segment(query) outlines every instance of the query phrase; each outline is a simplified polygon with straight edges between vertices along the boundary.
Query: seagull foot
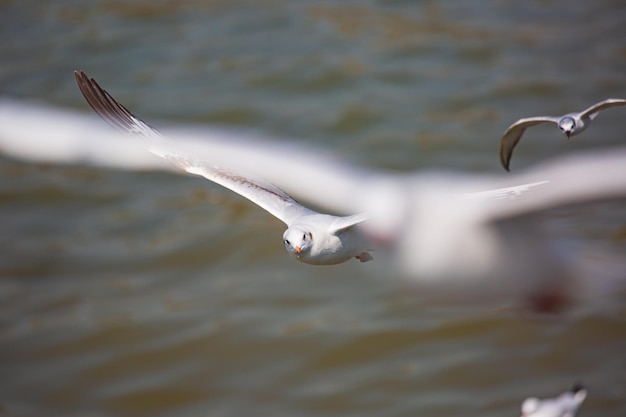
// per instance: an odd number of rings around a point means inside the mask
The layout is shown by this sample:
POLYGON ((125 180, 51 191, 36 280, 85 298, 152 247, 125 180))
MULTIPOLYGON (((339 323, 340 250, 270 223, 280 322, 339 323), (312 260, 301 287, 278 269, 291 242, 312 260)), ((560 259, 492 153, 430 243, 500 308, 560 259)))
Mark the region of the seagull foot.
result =
POLYGON ((369 252, 365 251, 360 254, 354 257, 357 259, 361 262, 365 262, 373 260, 373 258, 369 252))

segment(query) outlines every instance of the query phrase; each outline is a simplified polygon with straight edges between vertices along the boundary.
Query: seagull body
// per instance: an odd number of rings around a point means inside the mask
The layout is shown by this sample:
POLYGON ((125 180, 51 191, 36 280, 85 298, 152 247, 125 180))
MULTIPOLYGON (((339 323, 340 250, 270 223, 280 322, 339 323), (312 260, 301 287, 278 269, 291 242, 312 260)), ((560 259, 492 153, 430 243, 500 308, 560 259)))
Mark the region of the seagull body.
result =
POLYGON ((165 136, 135 116, 82 71, 75 71, 75 77, 81 92, 95 112, 112 126, 125 132, 138 135, 147 141, 150 151, 186 172, 203 177, 235 192, 255 203, 285 223, 288 227, 283 236, 283 242, 288 253, 297 260, 313 265, 329 265, 342 263, 354 257, 363 262, 373 260, 367 249, 372 245, 359 229, 361 224, 367 220, 365 216, 361 214, 342 217, 319 213, 303 206, 277 187, 259 177, 243 174, 238 170, 227 169, 190 154, 173 151, 157 145, 165 141, 165 136))
POLYGON ((523 402, 521 407, 522 413, 521 417, 574 417, 578 409, 586 397, 587 391, 582 385, 576 384, 572 389, 554 398, 540 399, 534 397, 528 398, 523 402))
POLYGON ((568 139, 584 131, 601 111, 613 107, 626 105, 626 100, 622 99, 607 99, 579 112, 572 112, 559 117, 549 116, 540 116, 520 119, 511 125, 505 132, 500 143, 500 161, 504 168, 508 171, 513 151, 527 128, 544 123, 555 123, 568 139))

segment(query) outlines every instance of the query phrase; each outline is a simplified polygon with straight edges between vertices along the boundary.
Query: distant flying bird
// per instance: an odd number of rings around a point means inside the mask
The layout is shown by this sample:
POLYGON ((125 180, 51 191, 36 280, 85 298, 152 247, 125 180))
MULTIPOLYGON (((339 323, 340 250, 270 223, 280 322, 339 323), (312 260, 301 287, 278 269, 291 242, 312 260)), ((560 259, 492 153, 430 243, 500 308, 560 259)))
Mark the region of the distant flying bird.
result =
POLYGON ((509 172, 509 166, 513 151, 527 128, 543 123, 555 123, 567 138, 574 136, 584 131, 602 110, 613 107, 626 105, 626 99, 607 99, 603 101, 595 104, 581 112, 577 112, 569 113, 559 117, 549 116, 540 116, 520 119, 511 125, 505 132, 500 143, 500 160, 503 167, 509 172))
POLYGON ((521 417, 574 417, 578 409, 586 397, 587 392, 582 384, 575 384, 570 390, 554 398, 542 399, 532 397, 525 400, 522 404, 521 409, 522 413, 521 417))
MULTIPOLYGON (((347 216, 335 216, 316 212, 301 205, 277 187, 259 178, 203 161, 197 160, 194 156, 165 151, 154 153, 170 162, 175 166, 191 174, 202 176, 235 192, 248 199, 279 219, 288 226, 283 235, 283 243, 288 253, 299 261, 317 265, 328 265, 342 263, 354 257, 365 263, 373 259, 368 250, 372 246, 360 229, 361 225, 367 218, 362 214, 347 216)), ((84 71, 74 71, 75 77, 80 90, 94 111, 115 128, 150 139, 162 139, 162 134, 135 116, 98 85, 94 79, 87 76, 84 71)))

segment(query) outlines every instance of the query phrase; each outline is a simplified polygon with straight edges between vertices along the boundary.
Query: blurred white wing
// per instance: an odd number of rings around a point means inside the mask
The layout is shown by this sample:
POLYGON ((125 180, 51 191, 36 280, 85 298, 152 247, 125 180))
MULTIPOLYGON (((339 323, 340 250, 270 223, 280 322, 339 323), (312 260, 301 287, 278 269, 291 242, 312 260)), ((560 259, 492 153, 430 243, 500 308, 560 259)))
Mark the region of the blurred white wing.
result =
POLYGON ((521 183, 532 183, 547 179, 546 183, 537 189, 527 193, 510 204, 493 204, 489 215, 494 219, 509 218, 541 212, 555 208, 608 200, 622 199, 626 198, 626 148, 622 148, 603 150, 564 156, 553 161, 539 165, 516 175, 515 180, 521 183))
POLYGON ((32 101, 20 101, 7 98, 0 98, 0 152, 27 161, 63 164, 85 164, 112 168, 142 170, 151 169, 173 171, 174 167, 166 161, 146 151, 145 145, 139 141, 129 140, 128 135, 115 133, 95 116, 66 111, 32 101))
MULTIPOLYGON (((192 155, 196 161, 210 161, 235 171, 249 171, 297 198, 338 213, 365 213, 369 220, 362 225, 364 230, 381 245, 376 257, 385 274, 393 272, 433 285, 461 287, 489 281, 488 290, 495 288, 494 282, 502 282, 501 288, 523 297, 549 289, 575 288, 568 279, 573 274, 585 273, 583 269, 571 266, 553 254, 547 236, 541 232, 532 216, 553 208, 610 199, 622 199, 626 194, 626 148, 589 153, 561 158, 518 174, 497 177, 445 172, 429 172, 398 174, 359 167, 312 148, 290 143, 250 138, 235 133, 204 128, 163 130, 171 140, 156 143, 153 151, 171 155, 192 155), (297 176, 284 174, 297 171, 297 176)), ((140 153, 128 136, 107 132, 91 118, 46 110, 6 100, 0 110, 0 146, 5 153, 22 158, 69 163, 93 163, 125 168, 145 167, 170 170, 147 152, 140 153), (51 158, 49 148, 68 149, 51 158), (46 131, 54 134, 51 140, 46 131)), ((600 281, 594 275, 592 284, 600 281)))

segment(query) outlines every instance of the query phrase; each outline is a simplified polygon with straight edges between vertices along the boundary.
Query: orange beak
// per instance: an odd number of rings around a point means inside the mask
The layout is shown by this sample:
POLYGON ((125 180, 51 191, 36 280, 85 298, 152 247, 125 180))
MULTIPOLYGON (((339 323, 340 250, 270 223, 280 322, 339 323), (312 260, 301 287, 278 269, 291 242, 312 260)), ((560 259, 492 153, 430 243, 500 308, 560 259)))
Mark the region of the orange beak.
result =
POLYGON ((301 246, 295 246, 294 250, 297 255, 300 255, 301 251, 302 251, 300 247, 301 246))

